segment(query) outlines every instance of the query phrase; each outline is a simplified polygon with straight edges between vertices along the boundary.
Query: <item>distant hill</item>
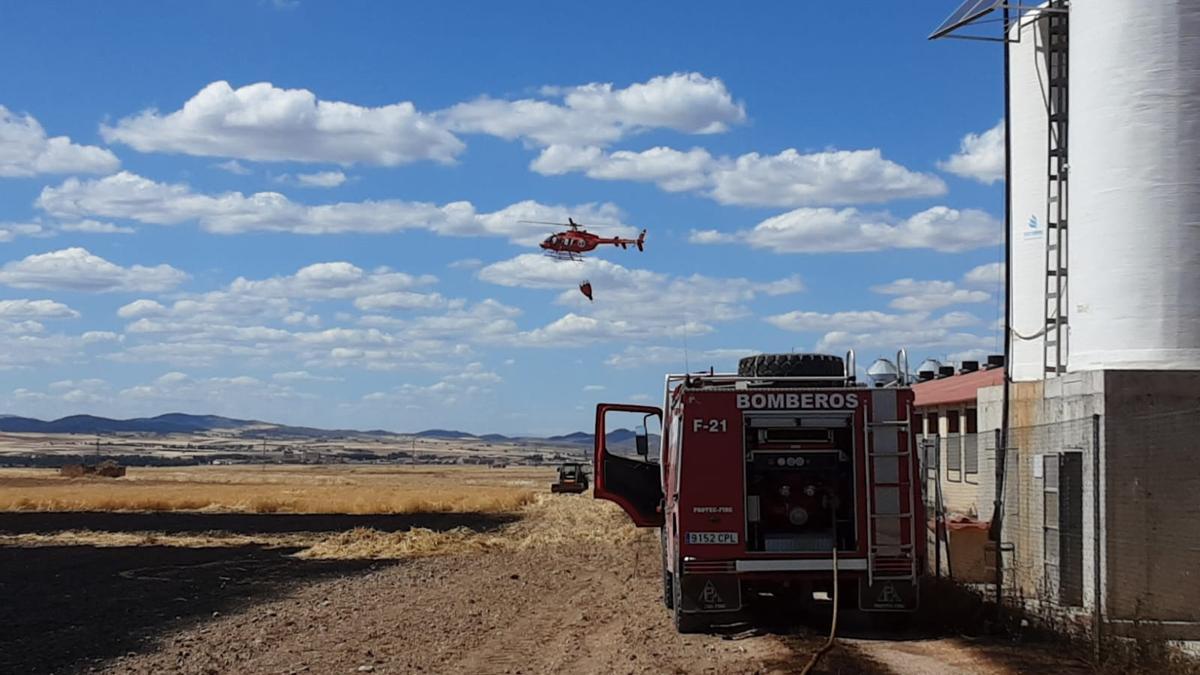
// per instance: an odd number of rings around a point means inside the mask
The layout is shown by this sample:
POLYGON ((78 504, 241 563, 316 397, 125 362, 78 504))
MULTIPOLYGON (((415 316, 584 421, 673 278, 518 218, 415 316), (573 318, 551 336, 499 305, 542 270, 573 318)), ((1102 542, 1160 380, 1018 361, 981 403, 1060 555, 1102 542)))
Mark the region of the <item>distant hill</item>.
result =
MULTIPOLYGON (((235 432, 238 436, 255 438, 270 437, 280 438, 289 437, 323 438, 330 437, 417 437, 437 439, 464 439, 495 443, 521 443, 593 446, 594 434, 581 432, 547 437, 527 436, 509 436, 498 434, 477 435, 457 430, 429 429, 412 434, 407 434, 378 430, 363 431, 323 429, 275 424, 256 420, 237 419, 214 415, 197 415, 182 413, 168 413, 154 417, 119 420, 89 415, 75 415, 48 421, 20 416, 0 414, 0 432, 15 433, 56 433, 79 434, 141 433, 150 434, 199 433, 219 430, 235 432)), ((617 429, 608 433, 606 438, 611 448, 633 448, 635 432, 629 429, 617 429)), ((658 436, 652 434, 650 439, 651 447, 659 442, 658 436)))
POLYGON ((191 415, 179 413, 169 413, 155 417, 119 420, 87 415, 75 415, 48 421, 16 416, 0 416, 0 431, 18 433, 24 432, 47 433, 79 433, 84 434, 134 432, 163 434, 197 432, 218 429, 234 429, 264 423, 247 420, 233 419, 210 415, 191 415))
POLYGON ((411 434, 420 437, 449 439, 460 438, 480 438, 470 433, 452 430, 436 429, 430 429, 411 434))

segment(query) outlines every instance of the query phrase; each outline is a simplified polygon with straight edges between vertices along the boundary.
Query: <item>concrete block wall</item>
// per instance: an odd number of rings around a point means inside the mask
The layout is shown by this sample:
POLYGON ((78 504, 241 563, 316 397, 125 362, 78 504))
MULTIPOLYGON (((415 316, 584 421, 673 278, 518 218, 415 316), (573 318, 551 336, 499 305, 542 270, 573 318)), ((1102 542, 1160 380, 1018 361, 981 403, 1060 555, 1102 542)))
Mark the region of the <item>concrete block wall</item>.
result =
MULTIPOLYGON (((1146 635, 1200 641, 1200 371, 1092 371, 1068 374, 1041 382, 1014 383, 1011 390, 1011 430, 1009 442, 1004 537, 1015 549, 1004 556, 1010 588, 1027 600, 1026 607, 1049 614, 1087 617, 1099 601, 1104 613, 1106 632, 1146 635), (1061 452, 1080 452, 1082 475, 1082 606, 1068 609, 1041 604, 1048 591, 1045 575, 1045 467, 1038 464, 1061 452), (1098 427, 1094 426, 1093 415, 1100 415, 1098 427), (1099 499, 1099 520, 1093 513, 1099 499), (1092 437, 1099 431, 1099 447, 1092 437)), ((979 392, 979 430, 999 427, 1002 387, 993 387, 979 392)), ((986 463, 994 472, 994 455, 986 463)))
POLYGON ((1164 621, 1178 639, 1200 640, 1200 371, 1109 371, 1105 372, 1106 410, 1104 433, 1105 536, 1107 617, 1114 622, 1164 621))
MULTIPOLYGON (((1083 567, 1082 572, 1083 605, 1072 611, 1087 612, 1093 606, 1095 596, 1094 573, 1097 562, 1091 542, 1094 530, 1092 502, 1096 483, 1093 477, 1092 415, 1103 411, 1103 378, 1101 373, 1076 373, 1044 381, 1024 382, 1012 384, 1010 405, 1011 423, 1006 471, 1004 541, 1014 549, 1005 554, 1006 579, 1013 593, 1028 600, 1030 605, 1053 604, 1053 582, 1047 583, 1044 539, 1046 526, 1045 499, 1045 461, 1057 461, 1057 452, 1079 452, 1082 460, 1083 567)), ((980 391, 980 429, 986 423, 994 429, 1000 426, 1003 393, 1002 386, 980 391)), ((995 466, 993 454, 990 464, 993 474, 995 466)))

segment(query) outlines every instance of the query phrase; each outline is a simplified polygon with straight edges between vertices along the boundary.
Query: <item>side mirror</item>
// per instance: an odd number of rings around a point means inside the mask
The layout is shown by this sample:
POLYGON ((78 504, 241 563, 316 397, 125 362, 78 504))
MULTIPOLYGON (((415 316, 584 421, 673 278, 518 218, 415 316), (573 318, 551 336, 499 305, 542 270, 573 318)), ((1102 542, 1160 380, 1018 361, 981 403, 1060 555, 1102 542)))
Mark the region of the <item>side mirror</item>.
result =
POLYGON ((648 438, 646 434, 637 434, 635 437, 636 448, 637 454, 644 457, 648 455, 649 448, 648 447, 648 438))

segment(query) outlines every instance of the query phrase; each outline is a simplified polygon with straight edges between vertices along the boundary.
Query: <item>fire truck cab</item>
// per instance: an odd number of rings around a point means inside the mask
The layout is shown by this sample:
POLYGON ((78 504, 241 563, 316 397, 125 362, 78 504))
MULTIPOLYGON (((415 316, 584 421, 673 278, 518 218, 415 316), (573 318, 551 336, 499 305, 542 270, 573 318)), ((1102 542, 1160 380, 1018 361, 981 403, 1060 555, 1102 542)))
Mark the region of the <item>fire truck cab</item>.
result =
POLYGON ((906 379, 907 361, 900 351, 895 377, 870 386, 856 382, 853 352, 845 357, 809 354, 760 355, 740 360, 738 374, 667 375, 663 407, 601 403, 596 408, 594 497, 618 503, 638 527, 660 527, 664 600, 681 632, 694 632, 735 617, 756 595, 785 595, 806 603, 832 591, 835 577, 841 602, 869 612, 912 612, 918 607, 918 579, 924 567, 925 529, 919 466, 911 423, 913 395, 906 379), (638 457, 622 456, 606 448, 606 418, 614 412, 661 418, 661 444, 654 459, 644 436, 638 438, 638 457))

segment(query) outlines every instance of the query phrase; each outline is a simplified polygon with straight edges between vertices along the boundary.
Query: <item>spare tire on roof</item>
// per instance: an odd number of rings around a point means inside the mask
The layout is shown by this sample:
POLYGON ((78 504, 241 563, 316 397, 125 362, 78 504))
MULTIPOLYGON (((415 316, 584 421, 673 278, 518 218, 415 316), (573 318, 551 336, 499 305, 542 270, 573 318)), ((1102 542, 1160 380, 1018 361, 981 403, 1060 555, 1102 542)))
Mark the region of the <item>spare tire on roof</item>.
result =
POLYGON ((738 375, 752 377, 835 377, 839 378, 844 376, 844 363, 842 357, 823 354, 797 353, 786 353, 784 354, 764 354, 742 358, 739 362, 738 375))

